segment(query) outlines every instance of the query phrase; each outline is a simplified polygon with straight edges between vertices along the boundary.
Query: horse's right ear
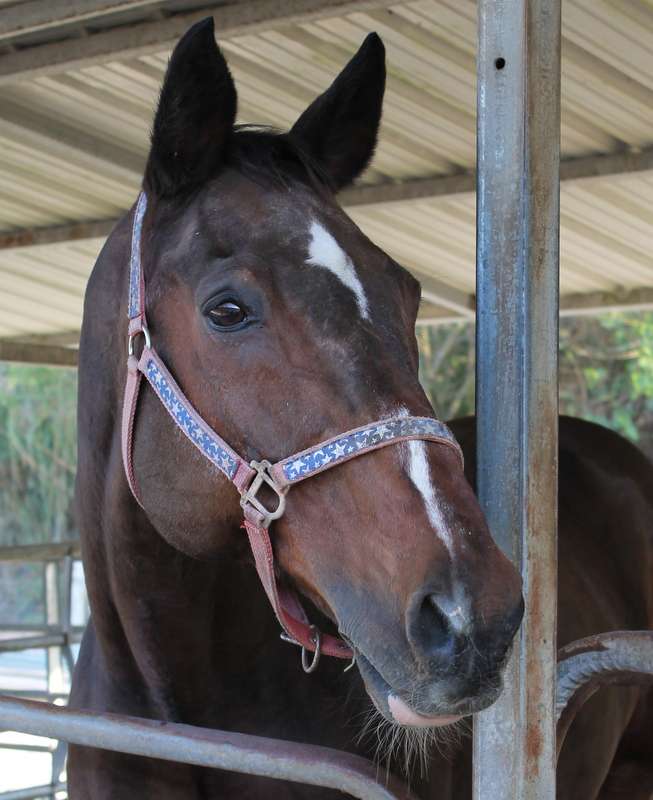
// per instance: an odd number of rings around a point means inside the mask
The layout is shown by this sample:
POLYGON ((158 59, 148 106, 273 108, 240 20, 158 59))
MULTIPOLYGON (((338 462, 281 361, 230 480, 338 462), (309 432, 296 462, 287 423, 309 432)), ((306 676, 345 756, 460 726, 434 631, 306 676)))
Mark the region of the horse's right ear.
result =
POLYGON ((169 197, 190 191, 212 176, 219 168, 235 122, 237 102, 236 89, 224 57, 215 42, 213 17, 194 24, 180 40, 172 54, 162 88, 151 136, 151 147, 144 178, 144 190, 156 195, 169 197))

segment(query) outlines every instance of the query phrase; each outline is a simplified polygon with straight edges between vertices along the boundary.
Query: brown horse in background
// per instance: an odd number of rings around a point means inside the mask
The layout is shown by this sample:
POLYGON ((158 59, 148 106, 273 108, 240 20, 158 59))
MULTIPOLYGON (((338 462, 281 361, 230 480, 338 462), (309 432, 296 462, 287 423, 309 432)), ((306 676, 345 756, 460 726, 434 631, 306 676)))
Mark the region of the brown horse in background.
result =
MULTIPOLYGON (((142 509, 130 492, 121 461, 120 413, 125 374, 127 293, 133 210, 119 223, 101 252, 88 286, 80 352, 78 510, 91 614, 75 673, 70 705, 326 745, 374 757, 377 727, 395 746, 390 766, 400 771, 404 745, 426 746, 453 722, 484 709, 500 692, 502 667, 523 611, 519 576, 493 542, 470 486, 475 467, 473 422, 452 426, 466 454, 467 479, 452 449, 422 441, 406 442, 361 456, 292 489, 285 514, 272 529, 279 581, 301 593, 313 622, 344 637, 356 655, 356 668, 344 673, 342 661, 323 659, 315 675, 302 673, 297 649, 284 642, 256 574, 242 529, 238 494, 176 429, 151 390, 143 390, 134 427, 134 462, 142 509), (367 716, 373 715, 370 737, 358 737, 367 716)), ((414 326, 420 297, 419 283, 363 235, 337 204, 334 194, 362 172, 375 150, 385 80, 383 44, 372 34, 326 93, 317 98, 287 134, 235 126, 237 92, 208 20, 189 30, 172 55, 156 115, 143 187, 150 201, 143 223, 142 254, 150 331, 164 360, 195 408, 244 458, 277 460, 349 428, 399 414, 434 416, 419 382, 414 326)), ((636 449, 612 433, 578 421, 561 421, 560 522, 560 643, 603 630, 648 627, 652 468, 636 449)), ((202 798, 327 798, 335 792, 75 746, 69 749, 70 800, 198 800, 202 798)), ((643 707, 637 690, 610 690, 591 701, 570 732, 560 763, 560 798, 596 799, 621 741, 643 707)), ((432 751, 429 776, 413 777, 413 788, 423 799, 462 800, 471 794, 469 741, 452 745, 447 759, 432 751)), ((618 756, 626 766, 646 759, 635 740, 618 756)))

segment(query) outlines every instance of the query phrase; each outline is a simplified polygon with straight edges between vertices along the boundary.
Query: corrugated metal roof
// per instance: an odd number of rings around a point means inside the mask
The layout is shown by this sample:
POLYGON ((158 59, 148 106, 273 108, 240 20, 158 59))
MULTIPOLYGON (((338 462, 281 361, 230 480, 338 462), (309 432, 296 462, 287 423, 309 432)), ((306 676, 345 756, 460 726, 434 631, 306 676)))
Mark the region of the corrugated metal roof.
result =
MULTIPOLYGON (((371 29, 379 32, 386 45, 389 72, 383 124, 376 159, 364 179, 369 183, 387 183, 472 170, 475 162, 475 92, 476 4, 470 0, 419 0, 291 25, 275 24, 270 30, 220 39, 240 90, 240 120, 288 127, 313 97, 324 89, 371 29)), ((120 59, 7 84, 0 87, 0 230, 11 230, 117 217, 134 201, 146 152, 148 129, 169 52, 164 51, 126 60, 120 59)), ((647 0, 566 0, 563 4, 562 150, 565 159, 653 145, 653 3, 647 0)), ((610 291, 618 287, 653 286, 653 171, 565 182, 562 193, 562 293, 610 291)), ((354 208, 351 215, 372 238, 420 276, 431 276, 469 295, 474 293, 474 197, 470 193, 354 208)), ((1 336, 65 330, 79 326, 84 283, 100 245, 98 239, 0 251, 1 336), (47 290, 48 316, 43 316, 43 288, 47 290)))

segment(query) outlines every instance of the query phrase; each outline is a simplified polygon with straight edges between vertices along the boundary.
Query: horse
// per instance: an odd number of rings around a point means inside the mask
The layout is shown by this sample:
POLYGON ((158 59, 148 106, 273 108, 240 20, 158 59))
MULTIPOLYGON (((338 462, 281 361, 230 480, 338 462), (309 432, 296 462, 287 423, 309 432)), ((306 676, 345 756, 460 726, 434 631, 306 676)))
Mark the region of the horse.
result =
MULTIPOLYGON (((414 327, 420 299, 419 282, 365 236, 338 205, 335 194, 363 172, 375 150, 386 82, 383 42, 372 33, 328 89, 306 109, 288 133, 236 124, 237 92, 209 18, 184 34, 171 56, 155 115, 142 195, 108 237, 87 284, 79 360, 77 511, 91 612, 73 679, 70 706, 318 744, 374 757, 380 740, 387 740, 389 768, 400 771, 407 752, 420 747, 431 766, 410 779, 417 797, 445 800, 470 796, 470 745, 463 736, 443 757, 432 746, 493 702, 501 691, 502 671, 523 612, 520 574, 494 543, 473 491, 474 422, 440 424, 420 384, 414 327)), ((611 628, 647 627, 647 537, 653 513, 646 489, 652 468, 632 446, 608 431, 567 419, 561 424, 560 527, 560 641, 611 628)), ((330 798, 337 792, 71 745, 67 770, 71 800, 198 800, 202 798, 330 798)), ((560 770, 561 798, 595 798, 641 699, 636 691, 616 690, 600 694, 578 718, 567 739, 560 770)))

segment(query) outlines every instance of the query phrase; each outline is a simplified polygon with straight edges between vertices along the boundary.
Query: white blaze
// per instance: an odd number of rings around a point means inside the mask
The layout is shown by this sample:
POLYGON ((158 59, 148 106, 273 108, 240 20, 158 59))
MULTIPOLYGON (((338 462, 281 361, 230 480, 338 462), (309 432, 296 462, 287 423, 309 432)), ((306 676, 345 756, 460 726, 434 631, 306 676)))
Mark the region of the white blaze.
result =
MULTIPOLYGON (((412 440, 407 442, 409 455, 408 464, 409 477, 422 496, 423 500, 430 523, 436 534, 444 543, 451 554, 452 551, 452 542, 450 532, 446 521, 443 515, 436 495, 436 491, 431 478, 426 449, 426 443, 422 440, 412 440)), ((402 407, 399 411, 399 416, 409 416, 409 411, 402 407)))
POLYGON ((369 311, 367 298, 362 285, 357 275, 352 261, 329 232, 321 225, 313 220, 310 230, 311 240, 309 244, 309 257, 306 263, 322 267, 330 271, 348 288, 354 293, 361 315, 365 319, 369 319, 369 311))

